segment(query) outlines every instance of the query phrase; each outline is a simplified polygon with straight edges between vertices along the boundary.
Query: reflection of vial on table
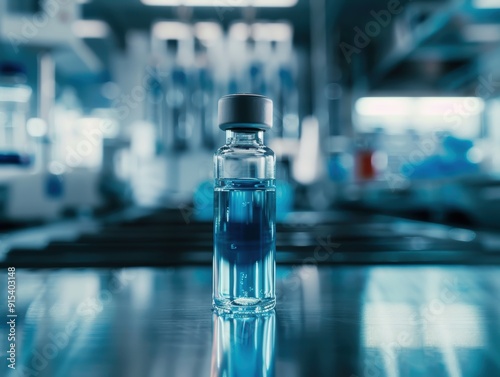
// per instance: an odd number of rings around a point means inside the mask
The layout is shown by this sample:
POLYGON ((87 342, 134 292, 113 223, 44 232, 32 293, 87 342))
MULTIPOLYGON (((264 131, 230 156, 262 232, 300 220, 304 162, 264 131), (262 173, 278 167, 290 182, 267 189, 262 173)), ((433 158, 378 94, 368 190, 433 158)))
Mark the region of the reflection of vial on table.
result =
POLYGON ((245 94, 224 96, 219 102, 219 127, 226 132, 226 144, 217 151, 214 157, 215 169, 213 291, 213 306, 220 313, 257 313, 271 310, 275 305, 275 220, 276 204, 275 181, 275 157, 273 152, 263 144, 263 132, 272 128, 272 101, 262 96, 245 94))
POLYGON ((241 317, 214 315, 212 356, 211 377, 233 376, 244 377, 274 377, 275 339, 275 312, 271 311, 262 315, 241 317))

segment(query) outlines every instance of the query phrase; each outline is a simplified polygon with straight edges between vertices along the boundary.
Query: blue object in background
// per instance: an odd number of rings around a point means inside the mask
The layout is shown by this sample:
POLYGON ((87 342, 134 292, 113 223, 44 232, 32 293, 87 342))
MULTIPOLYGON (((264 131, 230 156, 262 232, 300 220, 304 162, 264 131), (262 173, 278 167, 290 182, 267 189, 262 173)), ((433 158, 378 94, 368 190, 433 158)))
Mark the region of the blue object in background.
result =
POLYGON ((335 182, 344 182, 348 180, 349 174, 349 170, 345 162, 346 157, 341 154, 335 154, 330 157, 328 164, 328 170, 330 178, 335 182))
POLYGON ((7 165, 24 166, 22 167, 30 166, 32 162, 32 157, 29 155, 18 153, 13 152, 11 153, 3 152, 1 153, 0 154, 0 165, 7 165))
POLYGON ((291 70, 287 67, 282 66, 279 70, 279 77, 281 81, 281 84, 284 90, 289 91, 293 90, 294 86, 293 74, 292 74, 291 70))
POLYGON ((26 68, 23 64, 14 62, 4 62, 0 64, 0 75, 11 76, 15 76, 19 75, 26 76, 27 72, 26 68))
POLYGON ((255 62, 250 66, 249 70, 251 91, 253 94, 257 94, 266 95, 267 90, 264 73, 264 66, 260 63, 255 62))
POLYGON ((46 179, 46 184, 45 188, 46 192, 45 192, 47 197, 52 198, 59 198, 63 196, 64 190, 64 185, 62 175, 47 174, 46 179))
POLYGON ((401 174, 410 179, 431 179, 453 177, 477 173, 481 170, 479 164, 470 161, 468 157, 468 153, 473 146, 473 141, 461 139, 451 136, 446 136, 442 141, 442 145, 443 153, 439 155, 434 155, 430 156, 419 163, 406 163, 401 168, 401 174))
POLYGON ((238 93, 239 91, 239 86, 237 81, 236 78, 232 77, 231 77, 228 84, 228 93, 238 93))

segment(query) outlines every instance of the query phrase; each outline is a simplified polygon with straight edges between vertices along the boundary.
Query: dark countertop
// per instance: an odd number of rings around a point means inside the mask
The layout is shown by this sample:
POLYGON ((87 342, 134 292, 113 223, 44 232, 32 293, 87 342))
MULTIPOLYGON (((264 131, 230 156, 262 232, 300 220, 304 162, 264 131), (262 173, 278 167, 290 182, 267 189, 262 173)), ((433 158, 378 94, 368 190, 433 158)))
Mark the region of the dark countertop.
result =
MULTIPOLYGON (((230 319, 217 317, 210 311, 211 271, 210 266, 108 269, 104 268, 17 270, 17 372, 9 371, 5 357, 0 364, 3 376, 67 377, 208 376, 340 376, 344 377, 405 376, 500 376, 500 270, 495 266, 329 266, 298 265, 278 267, 278 301, 275 314, 251 319, 230 319)), ((6 320, 0 322, 0 353, 7 355, 6 320)), ((6 270, 0 274, 0 292, 6 292, 6 270)))

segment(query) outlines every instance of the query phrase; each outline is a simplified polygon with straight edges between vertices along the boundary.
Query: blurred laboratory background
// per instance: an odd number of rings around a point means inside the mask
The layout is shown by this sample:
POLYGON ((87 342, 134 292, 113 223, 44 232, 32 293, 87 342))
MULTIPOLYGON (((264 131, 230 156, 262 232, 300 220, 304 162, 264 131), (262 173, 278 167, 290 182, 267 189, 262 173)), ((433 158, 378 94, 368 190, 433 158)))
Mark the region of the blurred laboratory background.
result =
POLYGON ((91 216, 130 207, 184 209, 191 219, 210 219, 211 154, 225 139, 217 124, 217 101, 223 94, 245 92, 263 94, 274 100, 274 129, 266 134, 266 142, 276 151, 278 162, 279 214, 283 220, 292 209, 322 211, 334 208, 347 208, 441 222, 493 227, 500 227, 495 211, 500 207, 497 174, 500 168, 499 134, 494 123, 499 111, 497 53, 500 33, 494 1, 446 1, 390 2, 278 0, 256 2, 222 0, 209 3, 188 0, 2 1, 0 61, 1 86, 0 161, 0 215, 4 224, 44 222, 79 216, 91 216))
MULTIPOLYGON (((0 265, 5 273, 10 265, 18 269, 19 362, 45 376, 356 376, 500 376, 500 270, 500 0, 0 0, 0 265), (213 152, 226 141, 217 124, 217 100, 230 92, 268 95, 274 102, 274 128, 265 134, 265 143, 277 153, 277 314, 240 323, 210 314, 213 199, 213 152), (45 347, 67 322, 75 325, 55 358, 44 356, 45 347), (241 360, 249 354, 262 370, 241 360)), ((8 345, 2 336, 0 352, 8 345)))

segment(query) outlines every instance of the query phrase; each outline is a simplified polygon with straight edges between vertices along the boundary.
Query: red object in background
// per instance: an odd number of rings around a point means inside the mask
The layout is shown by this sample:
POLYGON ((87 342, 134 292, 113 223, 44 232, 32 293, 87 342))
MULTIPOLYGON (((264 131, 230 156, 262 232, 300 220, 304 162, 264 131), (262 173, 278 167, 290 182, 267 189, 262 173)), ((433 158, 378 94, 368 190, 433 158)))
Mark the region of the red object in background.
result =
POLYGON ((370 150, 362 150, 358 152, 356 162, 356 174, 359 180, 370 180, 374 179, 376 175, 376 171, 372 161, 373 156, 374 152, 370 150))

